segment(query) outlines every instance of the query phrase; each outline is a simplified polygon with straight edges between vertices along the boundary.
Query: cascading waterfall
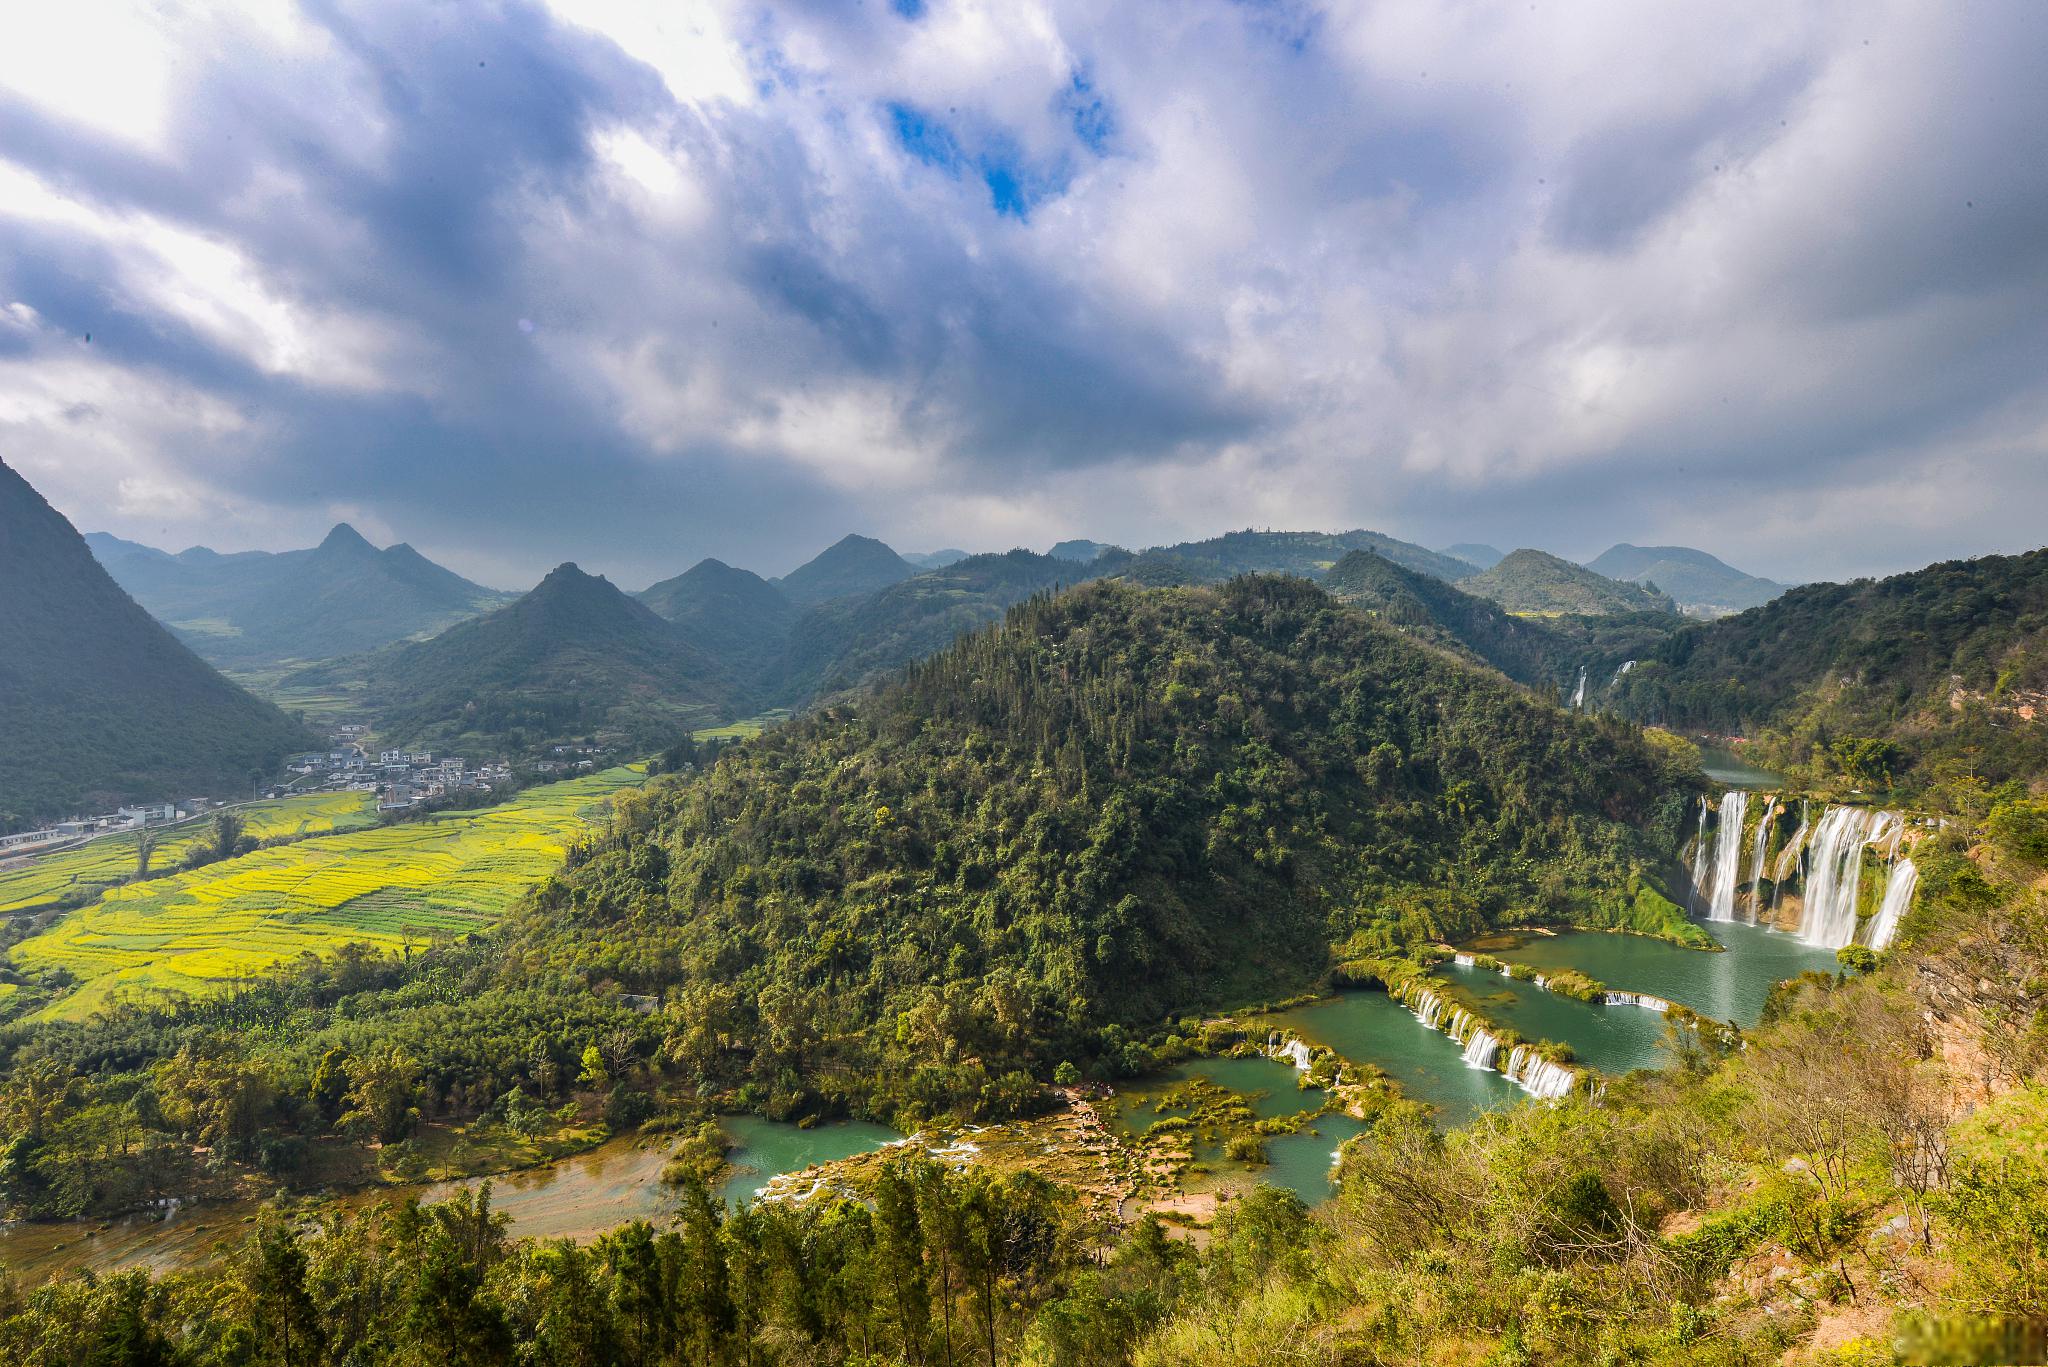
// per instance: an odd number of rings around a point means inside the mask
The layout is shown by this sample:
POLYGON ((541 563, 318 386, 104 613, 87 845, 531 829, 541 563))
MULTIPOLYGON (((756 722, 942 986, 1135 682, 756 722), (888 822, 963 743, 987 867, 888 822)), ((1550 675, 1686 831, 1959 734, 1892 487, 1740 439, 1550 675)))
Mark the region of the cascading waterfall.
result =
POLYGON ((1500 1048, 1498 1039, 1488 1030, 1482 1027, 1474 1030, 1463 1052, 1463 1061, 1467 1067, 1479 1070, 1492 1070, 1500 1048))
POLYGON ((1640 1007, 1662 1013, 1668 1012, 1671 1008, 1671 1002, 1652 995, 1627 991, 1607 990, 1603 996, 1603 1004, 1608 1006, 1625 1005, 1640 1007))
POLYGON ((1459 952, 1453 955, 1455 965, 1464 968, 1469 968, 1477 966, 1475 956, 1469 953, 1459 952))
POLYGON ((1707 836, 1707 826, 1709 807, 1704 796, 1700 801, 1699 827, 1696 837, 1692 880, 1695 905, 1701 900, 1708 869, 1709 847, 1707 836))
POLYGON ((1815 828, 1804 893, 1805 911, 1800 933, 1803 941, 1818 948, 1839 949, 1853 943, 1857 928, 1857 903, 1864 848, 1889 836, 1900 819, 1897 814, 1852 807, 1830 807, 1815 828))
POLYGON ((1583 707, 1586 692, 1587 680, 1587 668, 1582 666, 1579 674, 1576 688, 1572 698, 1571 705, 1575 710, 1583 707))
POLYGON ((1568 1095, 1576 1082, 1577 1074, 1573 1069, 1545 1060, 1529 1045, 1516 1045, 1510 1052, 1507 1063, 1501 1071, 1515 1084, 1534 1097, 1545 1100, 1556 1100, 1568 1095))
POLYGON ((1875 951, 1887 948, 1896 934, 1899 923, 1908 909, 1917 886, 1918 870, 1911 858, 1901 858, 1891 868, 1880 909, 1872 921, 1869 934, 1869 947, 1875 951))
POLYGON ((1727 792, 1723 797, 1708 871, 1710 882, 1698 889, 1701 899, 1706 903, 1708 920, 1719 922, 1733 922, 1747 801, 1747 791, 1738 789, 1727 792))
POLYGON ((1807 836, 1810 830, 1810 803, 1802 798, 1799 824, 1781 852, 1773 868, 1774 890, 1773 907, 1782 902, 1784 891, 1794 880, 1803 880, 1807 836))
POLYGON ((1770 829, 1775 811, 1775 795, 1766 795, 1763 801, 1763 809, 1757 824, 1748 884, 1750 889, 1750 919, 1752 923, 1761 919, 1761 890, 1770 829))
POLYGON ((1623 677, 1630 673, 1637 662, 1632 659, 1623 662, 1614 675, 1610 685, 1618 684, 1623 677))

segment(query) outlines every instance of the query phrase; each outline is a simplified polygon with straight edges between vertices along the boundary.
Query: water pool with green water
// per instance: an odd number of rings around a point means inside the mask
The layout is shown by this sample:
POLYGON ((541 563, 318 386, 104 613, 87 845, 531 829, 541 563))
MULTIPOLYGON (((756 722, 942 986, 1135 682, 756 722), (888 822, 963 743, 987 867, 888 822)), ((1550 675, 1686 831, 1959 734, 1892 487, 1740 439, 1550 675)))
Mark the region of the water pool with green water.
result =
POLYGON ((719 1194, 729 1205, 752 1199, 775 1176, 877 1150, 904 1137, 883 1125, 862 1121, 844 1121, 804 1128, 751 1115, 723 1116, 719 1122, 731 1144, 726 1157, 734 1171, 720 1187, 719 1194))
POLYGON ((1693 950, 1649 937, 1598 931, 1566 931, 1552 935, 1516 932, 1481 937, 1465 947, 1548 972, 1575 968, 1614 989, 1650 993, 1689 1007, 1710 1018, 1748 1028, 1755 1025, 1773 984, 1809 970, 1832 971, 1838 968, 1833 952, 1804 945, 1795 936, 1741 923, 1701 923, 1725 948, 1725 953, 1693 950))
POLYGON ((1462 1125, 1482 1110, 1512 1103, 1522 1093, 1499 1072, 1469 1068, 1462 1061, 1460 1046, 1446 1035, 1424 1026, 1398 1002, 1378 991, 1350 992, 1263 1018, 1261 1024, 1294 1032, 1311 1043, 1326 1046, 1353 1062, 1378 1066, 1411 1098, 1436 1107, 1445 1125, 1462 1125))
POLYGON ((1570 1044, 1579 1062, 1607 1074, 1622 1074, 1636 1069, 1663 1067, 1670 1059, 1661 1045, 1668 1025, 1664 1013, 1636 1006, 1594 1004, 1557 994, 1493 971, 1452 966, 1445 976, 1458 988, 1461 999, 1489 1020, 1513 1029, 1530 1042, 1549 1040, 1570 1044))

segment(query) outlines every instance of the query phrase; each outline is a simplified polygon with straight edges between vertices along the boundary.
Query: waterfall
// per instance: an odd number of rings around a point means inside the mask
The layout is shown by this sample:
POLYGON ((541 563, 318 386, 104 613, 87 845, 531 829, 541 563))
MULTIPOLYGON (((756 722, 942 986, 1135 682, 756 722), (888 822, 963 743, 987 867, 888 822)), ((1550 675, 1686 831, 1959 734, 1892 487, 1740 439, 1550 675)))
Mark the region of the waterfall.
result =
POLYGON ((1467 1067, 1480 1070, 1491 1070, 1499 1051, 1499 1042, 1493 1034, 1483 1027, 1474 1031, 1463 1052, 1463 1061, 1467 1067))
POLYGON ((1755 843, 1748 881, 1750 889, 1750 919, 1753 923, 1761 920, 1761 889, 1770 828, 1774 811, 1775 795, 1766 795, 1756 829, 1755 843))
POLYGON ((1815 828, 1804 893, 1805 911, 1800 934, 1803 941, 1818 948, 1839 949, 1853 942, 1857 928, 1857 902, 1864 848, 1889 836, 1900 819, 1897 814, 1852 807, 1829 807, 1815 828))
POLYGON ((1631 659, 1623 662, 1616 672, 1611 682, 1610 687, 1616 684, 1631 671, 1636 664, 1635 660, 1631 659))
POLYGON ((1709 873, 1710 882, 1698 890, 1707 907, 1707 920, 1719 922, 1733 921, 1739 862, 1741 853, 1747 800, 1747 791, 1738 789, 1727 792, 1722 800, 1709 873))
POLYGON ((1556 1100, 1568 1095, 1578 1075, 1570 1068, 1545 1060, 1529 1045, 1517 1045, 1510 1052, 1508 1061, 1502 1071, 1511 1081, 1534 1097, 1546 1100, 1556 1100))
POLYGON ((1902 858, 1891 869, 1879 911, 1873 919, 1869 934, 1869 947, 1876 951, 1887 948, 1896 934, 1899 923, 1910 906, 1917 885, 1918 871, 1911 858, 1902 858))
POLYGON ((1625 991, 1609 990, 1604 993, 1603 1004, 1608 1006, 1621 1005, 1635 1006, 1661 1013, 1668 1012, 1671 1005, 1667 1000, 1647 994, 1625 991))
POLYGON ((1795 880, 1802 879, 1806 839, 1810 828, 1810 803, 1802 798, 1799 824, 1781 851, 1773 869, 1774 890, 1773 907, 1782 902, 1784 889, 1795 880))
POLYGON ((1471 968, 1476 967, 1475 955, 1468 953, 1460 952, 1454 954, 1453 959, 1456 966, 1463 968, 1471 968))
POLYGON ((1695 905, 1699 902, 1706 878, 1708 863, 1707 821, 1709 810, 1705 797, 1700 799, 1699 825, 1695 843, 1692 879, 1695 905))
POLYGON ((1582 666, 1579 674, 1576 688, 1572 698, 1571 705, 1575 710, 1583 707, 1585 697, 1587 681, 1587 667, 1582 666))
POLYGON ((1305 1073, 1309 1070, 1311 1061, 1311 1051, 1305 1042, 1297 1038, 1290 1038, 1272 1049, 1271 1053, 1277 1058, 1289 1061, 1297 1071, 1305 1073))

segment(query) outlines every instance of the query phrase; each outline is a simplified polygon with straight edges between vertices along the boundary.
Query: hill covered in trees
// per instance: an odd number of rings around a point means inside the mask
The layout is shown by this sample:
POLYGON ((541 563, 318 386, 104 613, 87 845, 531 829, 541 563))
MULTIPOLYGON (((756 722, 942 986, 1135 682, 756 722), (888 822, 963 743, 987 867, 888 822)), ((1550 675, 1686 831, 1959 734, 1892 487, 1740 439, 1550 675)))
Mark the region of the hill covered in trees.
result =
POLYGON ((1519 617, 1488 600, 1474 596, 1453 585, 1400 567, 1370 552, 1352 552, 1330 570, 1322 584, 1335 598, 1371 613, 1405 633, 1491 665, 1515 681, 1547 693, 1571 693, 1581 668, 1607 676, 1622 661, 1637 658, 1668 637, 1680 624, 1667 613, 1640 613, 1591 616, 1519 617))
POLYGON ((1767 753, 1778 763, 1846 774, 1859 783, 1879 785, 1911 775, 1923 782, 1974 775, 1994 784, 2009 777, 2048 773, 2048 549, 2023 554, 1947 562, 1884 579, 1801 586, 1756 609, 1679 632, 1615 685, 1612 705, 1629 716, 1691 730, 1760 733, 1767 753))
MULTIPOLYGON (((1352 612, 1301 580, 1252 577, 1215 589, 1144 590, 1106 580, 1019 606, 1004 625, 966 637, 871 697, 799 720, 737 748, 698 781, 651 790, 629 833, 541 891, 537 913, 549 959, 636 992, 669 992, 690 1031, 732 1042, 700 1060, 711 1075, 770 1097, 798 1084, 866 1098, 880 1111, 955 1109, 1009 1071, 1041 1076, 1061 1059, 1114 1068, 1123 1027, 1172 1011, 1295 989, 1324 970, 1331 941, 1356 934, 1383 945, 1530 916, 1676 932, 1684 918, 1655 890, 1684 809, 1657 757, 1627 729, 1570 716, 1352 612)), ((818 1098, 781 1096, 778 1107, 799 1112, 818 1098)))
POLYGON ((918 569, 881 541, 851 533, 797 569, 772 583, 796 609, 807 609, 827 601, 874 592, 917 573, 918 569))
POLYGON ((1676 612, 1672 598, 1639 585, 1620 582, 1545 552, 1527 548, 1514 551, 1486 570, 1458 581, 1465 592, 1492 600, 1511 612, 1542 615, 1560 614, 1585 615, 1643 612, 1676 612))
POLYGON ((0 462, 0 702, 0 822, 10 826, 85 809, 101 810, 123 801, 238 794, 293 749, 312 742, 303 727, 222 677, 154 620, 107 575, 72 525, 13 470, 0 462))
POLYGON ((798 613, 792 603, 773 585, 753 573, 707 558, 681 575, 656 584, 634 596, 674 626, 678 633, 706 656, 719 662, 735 680, 753 689, 764 689, 774 676, 798 613))
POLYGON ((406 544, 377 549, 348 524, 339 524, 316 548, 278 553, 255 551, 223 555, 199 546, 175 555, 99 533, 86 537, 96 556, 118 583, 204 657, 224 667, 251 669, 334 658, 429 634, 509 602, 517 595, 484 588, 430 561, 406 544))
POLYGON ((475 743, 518 750, 545 740, 563 740, 592 735, 640 752, 660 749, 692 726, 705 725, 729 709, 736 690, 725 668, 645 606, 604 580, 565 563, 515 603, 424 641, 398 645, 364 658, 301 673, 294 680, 313 684, 360 676, 366 701, 378 710, 380 735, 392 742, 455 749, 475 743))

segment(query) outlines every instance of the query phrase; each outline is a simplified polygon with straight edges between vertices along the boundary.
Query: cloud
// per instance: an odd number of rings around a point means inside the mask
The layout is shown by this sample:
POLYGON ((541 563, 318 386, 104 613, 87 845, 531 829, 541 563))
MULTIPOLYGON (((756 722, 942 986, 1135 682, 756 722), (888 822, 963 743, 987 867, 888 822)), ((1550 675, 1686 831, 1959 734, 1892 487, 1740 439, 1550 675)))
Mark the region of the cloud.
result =
POLYGON ((565 557, 640 583, 709 555, 780 572, 850 528, 918 547, 1041 544, 1072 533, 1143 544, 1252 525, 1366 525, 1434 544, 1477 538, 1590 555, 1615 540, 1695 543, 1783 579, 1866 572, 2026 542, 2025 510, 2048 500, 2048 92, 2032 71, 2048 12, 2023 0, 1972 8, 1743 4, 1654 13, 1616 2, 1527 9, 1197 1, 1161 8, 983 0, 896 4, 514 0, 469 8, 319 0, 293 5, 18 7, 0 18, 0 443, 76 522, 168 544, 307 545, 341 509, 487 579, 519 584, 565 557))

